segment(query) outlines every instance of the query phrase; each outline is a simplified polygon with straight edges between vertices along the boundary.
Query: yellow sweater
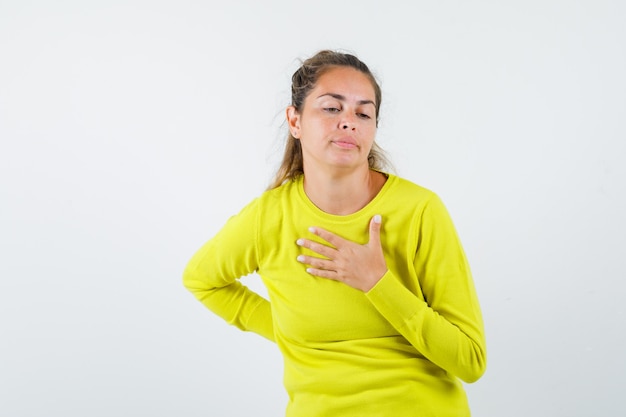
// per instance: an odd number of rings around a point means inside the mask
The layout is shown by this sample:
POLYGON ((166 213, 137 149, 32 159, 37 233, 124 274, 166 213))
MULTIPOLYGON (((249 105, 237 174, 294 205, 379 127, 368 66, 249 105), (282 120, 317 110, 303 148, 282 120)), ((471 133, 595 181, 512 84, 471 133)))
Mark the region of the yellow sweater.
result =
POLYGON ((486 349, 482 318, 469 267, 453 224, 443 204, 434 193, 397 176, 390 175, 381 191, 367 206, 355 213, 343 216, 330 215, 315 207, 304 192, 302 177, 266 192, 228 220, 224 228, 195 254, 185 269, 183 283, 206 307, 240 329, 254 332, 276 342, 284 357, 284 384, 289 396, 286 415, 290 417, 428 417, 459 417, 471 415, 461 380, 472 383, 483 374, 486 364, 486 349), (364 293, 339 282, 311 276, 295 258, 306 249, 295 244, 299 237, 316 238, 307 231, 310 226, 322 227, 343 237, 363 244, 368 241, 369 221, 376 214, 382 215, 381 241, 389 270, 369 292, 364 293), (237 279, 256 271, 268 289, 269 301, 248 289, 237 279))

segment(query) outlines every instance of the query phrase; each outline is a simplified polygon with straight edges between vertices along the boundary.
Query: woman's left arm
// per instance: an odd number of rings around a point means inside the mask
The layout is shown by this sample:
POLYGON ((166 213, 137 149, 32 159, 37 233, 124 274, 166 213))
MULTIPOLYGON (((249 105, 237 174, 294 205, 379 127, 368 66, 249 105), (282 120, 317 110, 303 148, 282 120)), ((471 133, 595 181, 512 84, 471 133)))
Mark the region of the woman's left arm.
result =
POLYGON ((468 263, 452 221, 445 207, 438 197, 434 194, 413 226, 418 238, 414 264, 424 299, 411 292, 391 271, 387 271, 374 287, 366 292, 366 296, 386 319, 423 355, 438 366, 467 382, 474 382, 482 376, 486 368, 486 344, 483 321, 477 295, 468 263))
POLYGON ((423 298, 409 290, 397 276, 387 268, 380 240, 381 218, 376 215, 370 222, 369 241, 363 245, 344 239, 329 231, 315 227, 309 230, 330 244, 327 245, 302 238, 296 242, 324 257, 300 255, 297 260, 310 266, 306 271, 316 276, 336 280, 364 292, 377 310, 425 357, 440 367, 467 382, 474 382, 484 373, 486 366, 486 345, 482 317, 469 266, 455 229, 446 209, 434 193, 413 223, 411 233, 418 238, 413 262, 423 298))

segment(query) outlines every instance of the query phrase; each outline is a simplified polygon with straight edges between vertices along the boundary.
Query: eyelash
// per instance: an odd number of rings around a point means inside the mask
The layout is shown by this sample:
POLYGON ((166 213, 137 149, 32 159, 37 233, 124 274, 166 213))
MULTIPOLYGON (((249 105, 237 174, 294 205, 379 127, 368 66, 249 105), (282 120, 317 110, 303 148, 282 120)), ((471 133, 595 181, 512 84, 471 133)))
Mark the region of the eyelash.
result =
MULTIPOLYGON (((324 110, 333 113, 335 113, 340 111, 340 109, 333 107, 327 107, 329 108, 324 108, 324 110)), ((372 118, 368 115, 363 113, 357 113, 358 116, 365 119, 370 119, 372 118)))

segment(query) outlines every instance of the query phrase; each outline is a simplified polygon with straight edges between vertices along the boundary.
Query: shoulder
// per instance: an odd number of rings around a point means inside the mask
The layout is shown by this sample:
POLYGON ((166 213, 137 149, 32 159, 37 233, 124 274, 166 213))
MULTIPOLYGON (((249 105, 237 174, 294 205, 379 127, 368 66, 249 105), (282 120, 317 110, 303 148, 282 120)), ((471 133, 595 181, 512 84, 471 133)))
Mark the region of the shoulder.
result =
POLYGON ((456 233, 448 209, 438 194, 430 189, 403 178, 390 176, 391 183, 393 191, 386 196, 386 207, 393 215, 406 216, 408 228, 420 234, 429 233, 436 229, 439 234, 443 235, 456 233))
POLYGON ((395 201, 403 202, 404 204, 417 205, 425 205, 433 201, 438 202, 440 201, 439 196, 432 190, 405 178, 392 174, 385 174, 388 176, 390 197, 395 201))
POLYGON ((384 205, 386 210, 397 215, 412 219, 411 222, 417 222, 414 224, 420 224, 424 222, 432 223, 447 222, 451 219, 447 208, 439 194, 430 189, 405 178, 394 175, 389 175, 389 189, 384 198, 384 205))
POLYGON ((298 180, 289 180, 278 187, 264 191, 253 200, 248 206, 250 211, 253 212, 257 220, 262 223, 261 228, 263 229, 276 227, 282 222, 284 218, 292 213, 297 212, 296 207, 299 201, 298 194, 298 180))
POLYGON ((301 180, 300 176, 294 179, 290 179, 286 181, 281 185, 275 188, 267 190, 258 197, 259 203, 262 206, 279 204, 283 201, 292 197, 295 192, 296 194, 301 180))

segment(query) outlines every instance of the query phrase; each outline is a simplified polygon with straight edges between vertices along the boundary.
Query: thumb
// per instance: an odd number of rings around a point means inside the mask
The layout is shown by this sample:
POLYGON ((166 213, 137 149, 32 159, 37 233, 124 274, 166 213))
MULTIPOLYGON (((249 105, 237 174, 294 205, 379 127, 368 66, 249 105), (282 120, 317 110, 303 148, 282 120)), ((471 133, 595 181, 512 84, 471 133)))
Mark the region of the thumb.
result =
POLYGON ((369 245, 375 244, 380 246, 380 233, 382 220, 381 215, 377 214, 372 218, 370 222, 369 233, 369 245))

